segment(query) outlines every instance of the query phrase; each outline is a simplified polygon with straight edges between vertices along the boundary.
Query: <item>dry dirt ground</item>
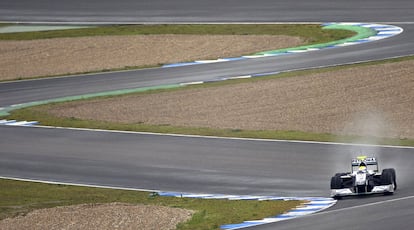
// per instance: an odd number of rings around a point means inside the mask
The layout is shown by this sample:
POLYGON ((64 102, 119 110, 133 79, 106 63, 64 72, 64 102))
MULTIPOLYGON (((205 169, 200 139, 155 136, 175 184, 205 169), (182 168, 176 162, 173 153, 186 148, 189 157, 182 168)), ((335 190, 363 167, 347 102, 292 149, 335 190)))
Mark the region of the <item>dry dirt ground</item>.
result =
POLYGON ((302 38, 287 36, 253 35, 238 36, 233 35, 137 35, 135 36, 112 36, 69 38, 47 39, 28 41, 0 41, 0 80, 7 80, 37 76, 44 76, 95 71, 133 66, 157 65, 161 63, 169 63, 214 58, 239 56, 267 50, 298 46, 304 42, 302 38))
POLYGON ((55 107, 50 112, 59 116, 129 123, 164 124, 179 126, 259 130, 296 130, 308 132, 359 135, 414 139, 414 60, 402 62, 346 69, 333 72, 321 73, 303 76, 260 81, 253 83, 245 83, 199 89, 192 89, 154 94, 128 96, 102 100, 76 102, 55 107))
POLYGON ((111 229, 134 230, 138 229, 147 230, 166 230, 175 229, 178 223, 188 220, 194 212, 188 210, 158 206, 140 205, 136 205, 117 203, 110 204, 88 204, 36 210, 24 216, 6 219, 0 221, 0 229, 5 230, 19 230, 23 229, 42 230, 62 230, 81 229, 96 230, 111 229))

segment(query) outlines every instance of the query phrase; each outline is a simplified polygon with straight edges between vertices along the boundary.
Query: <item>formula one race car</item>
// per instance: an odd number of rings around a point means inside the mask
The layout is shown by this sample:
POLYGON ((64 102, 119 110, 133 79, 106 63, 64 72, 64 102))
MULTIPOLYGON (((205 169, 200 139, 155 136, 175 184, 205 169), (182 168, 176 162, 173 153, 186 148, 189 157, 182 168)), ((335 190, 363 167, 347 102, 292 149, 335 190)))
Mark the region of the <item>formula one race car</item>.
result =
POLYGON ((394 193, 397 188, 396 179, 396 173, 394 168, 383 169, 381 174, 379 171, 377 159, 373 157, 360 156, 352 160, 351 172, 343 173, 336 173, 331 179, 331 196, 338 199, 344 196, 368 194, 382 194, 389 195, 394 193))

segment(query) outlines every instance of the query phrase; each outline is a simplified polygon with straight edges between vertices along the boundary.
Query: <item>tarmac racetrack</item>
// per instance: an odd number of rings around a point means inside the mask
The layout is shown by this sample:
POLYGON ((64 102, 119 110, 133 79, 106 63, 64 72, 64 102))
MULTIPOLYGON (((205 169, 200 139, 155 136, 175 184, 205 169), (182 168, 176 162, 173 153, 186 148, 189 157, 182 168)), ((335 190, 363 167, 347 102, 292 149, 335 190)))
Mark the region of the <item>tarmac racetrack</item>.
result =
POLYGON ((41 0, 34 2, 30 0, 3 0, 0 4, 0 20, 9 21, 31 22, 35 21, 56 22, 95 22, 99 23, 106 22, 173 22, 325 22, 329 21, 346 22, 412 22, 413 4, 407 0, 397 0, 393 1, 383 0, 368 0, 364 1, 352 0, 345 1, 313 0, 308 1, 296 0, 258 0, 254 1, 248 0, 227 0, 223 1, 215 0, 208 1, 192 0, 179 0, 171 1, 157 0, 147 1, 125 0, 118 2, 111 0, 94 0, 84 1, 80 0, 66 1, 41 0))
MULTIPOLYGON (((0 126, 0 176, 112 186, 203 193, 298 196, 329 196, 329 179, 336 172, 348 170, 350 158, 362 152, 377 155, 382 167, 394 167, 397 171, 398 189, 394 196, 373 196, 340 200, 334 207, 315 215, 255 227, 251 229, 410 229, 414 224, 414 181, 411 168, 414 162, 414 149, 332 144, 229 139, 107 132, 60 129, 0 126)), ((274 1, 270 0, 248 1, 217 1, 200 2, 183 0, 169 1, 124 1, 120 3, 111 0, 99 1, 17 1, 0 1, 0 21, 97 22, 302 22, 322 22, 341 21, 389 23, 404 28, 404 32, 397 36, 379 41, 354 46, 279 57, 273 57, 232 62, 162 69, 162 68, 85 76, 6 83, 0 83, 0 107, 37 100, 109 90, 213 79, 225 76, 234 76, 267 72, 275 72, 407 55, 414 53, 414 5, 412 1, 325 1, 274 1)))

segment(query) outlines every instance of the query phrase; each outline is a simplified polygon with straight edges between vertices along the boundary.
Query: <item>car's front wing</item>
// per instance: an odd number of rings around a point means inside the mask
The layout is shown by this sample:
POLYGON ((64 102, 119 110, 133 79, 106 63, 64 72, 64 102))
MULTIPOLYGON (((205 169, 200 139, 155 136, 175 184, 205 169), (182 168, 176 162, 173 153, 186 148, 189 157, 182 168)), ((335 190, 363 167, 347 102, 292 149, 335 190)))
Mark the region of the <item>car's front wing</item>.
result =
POLYGON ((351 188, 337 189, 332 189, 331 192, 331 197, 339 197, 348 196, 359 195, 372 194, 376 194, 393 193, 394 191, 394 187, 391 183, 390 185, 386 185, 374 186, 371 192, 361 192, 357 193, 352 190, 351 188))

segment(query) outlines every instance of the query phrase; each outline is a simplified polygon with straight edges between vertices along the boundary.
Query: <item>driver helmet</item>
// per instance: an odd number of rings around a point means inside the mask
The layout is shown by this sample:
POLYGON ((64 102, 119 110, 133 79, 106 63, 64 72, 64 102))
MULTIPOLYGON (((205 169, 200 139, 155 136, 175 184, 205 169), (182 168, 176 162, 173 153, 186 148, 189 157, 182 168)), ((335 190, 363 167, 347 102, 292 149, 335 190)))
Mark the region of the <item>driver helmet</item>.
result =
POLYGON ((361 162, 359 166, 359 171, 365 171, 367 168, 365 163, 363 162, 361 162))

